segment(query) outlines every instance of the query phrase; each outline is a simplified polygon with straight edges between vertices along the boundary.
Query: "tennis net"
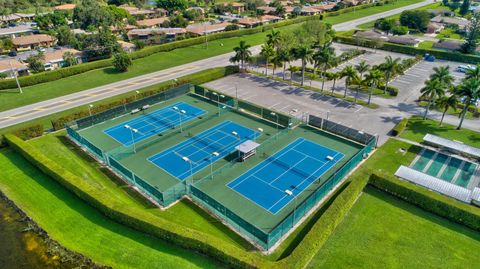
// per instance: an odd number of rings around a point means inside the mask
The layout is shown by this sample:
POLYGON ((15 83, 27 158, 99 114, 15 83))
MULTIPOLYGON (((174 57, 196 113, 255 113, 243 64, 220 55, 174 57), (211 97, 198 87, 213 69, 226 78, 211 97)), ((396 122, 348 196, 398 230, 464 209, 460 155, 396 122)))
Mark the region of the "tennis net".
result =
POLYGON ((310 177, 313 175, 310 173, 308 173, 291 165, 272 156, 267 155, 267 158, 265 159, 269 160, 269 161, 279 165, 286 169, 295 173, 305 178, 305 179, 310 177))

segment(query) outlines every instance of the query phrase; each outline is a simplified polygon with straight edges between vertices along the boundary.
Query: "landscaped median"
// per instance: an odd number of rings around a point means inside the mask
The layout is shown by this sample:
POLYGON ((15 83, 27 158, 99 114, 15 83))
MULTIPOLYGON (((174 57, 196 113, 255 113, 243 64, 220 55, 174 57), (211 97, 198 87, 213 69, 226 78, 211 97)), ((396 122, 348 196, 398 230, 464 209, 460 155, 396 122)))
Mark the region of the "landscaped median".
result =
MULTIPOLYGON (((306 16, 254 28, 208 35, 209 45, 207 50, 204 44, 205 38, 194 38, 146 48, 132 55, 133 65, 128 72, 120 73, 114 70, 109 59, 80 65, 20 78, 20 83, 25 89, 21 99, 11 92, 16 91, 17 86, 15 80, 0 81, 0 89, 11 89, 0 98, 0 112, 17 107, 100 86, 153 72, 230 52, 236 46, 240 40, 245 39, 251 45, 262 44, 268 31, 274 28, 284 31, 294 31, 300 23, 310 19, 319 19, 321 16, 306 16)), ((365 16, 419 2, 421 0, 404 0, 400 1, 387 1, 348 8, 322 15, 325 21, 333 24, 355 19, 365 16)))

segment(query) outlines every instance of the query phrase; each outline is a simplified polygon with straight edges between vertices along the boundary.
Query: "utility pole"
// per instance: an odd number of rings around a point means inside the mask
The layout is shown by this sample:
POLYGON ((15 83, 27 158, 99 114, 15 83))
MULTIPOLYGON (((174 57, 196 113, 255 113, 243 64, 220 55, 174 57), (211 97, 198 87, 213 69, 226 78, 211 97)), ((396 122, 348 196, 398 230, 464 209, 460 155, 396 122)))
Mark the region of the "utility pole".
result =
POLYGON ((16 80, 17 86, 19 90, 19 93, 22 94, 23 92, 23 91, 19 82, 17 74, 17 71, 13 69, 13 66, 10 59, 9 63, 11 68, 11 71, 14 76, 16 80))

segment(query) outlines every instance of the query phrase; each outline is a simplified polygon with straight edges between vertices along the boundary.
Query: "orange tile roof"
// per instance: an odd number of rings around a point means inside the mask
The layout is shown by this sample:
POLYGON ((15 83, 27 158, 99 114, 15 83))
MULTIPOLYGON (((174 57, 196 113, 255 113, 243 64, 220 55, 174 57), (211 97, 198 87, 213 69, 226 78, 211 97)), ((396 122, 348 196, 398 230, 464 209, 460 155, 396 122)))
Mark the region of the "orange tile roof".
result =
POLYGON ((36 44, 46 42, 52 42, 54 41, 53 37, 50 36, 45 34, 39 34, 35 35, 32 35, 16 37, 17 38, 12 39, 13 44, 17 46, 21 46, 28 45, 36 44))
POLYGON ((64 5, 59 5, 54 7, 55 10, 72 10, 77 6, 74 4, 62 4, 64 5))
POLYGON ((20 69, 25 68, 28 66, 25 64, 21 63, 17 60, 16 59, 13 59, 9 60, 0 60, 0 71, 4 71, 9 70, 13 67, 13 69, 20 69))
POLYGON ((168 18, 166 17, 159 17, 161 18, 146 19, 142 20, 138 20, 137 23, 139 26, 143 26, 150 27, 159 25, 166 21, 168 21, 168 18))
POLYGON ((189 32, 194 33, 199 35, 203 35, 206 31, 208 35, 208 33, 213 32, 223 31, 227 26, 231 24, 232 23, 225 22, 221 23, 211 24, 204 25, 206 24, 201 24, 191 25, 187 26, 186 30, 189 32))
POLYGON ((44 53, 43 57, 42 57, 44 62, 48 62, 58 60, 63 59, 63 55, 67 52, 70 52, 76 56, 80 56, 81 52, 77 50, 73 49, 64 49, 66 48, 58 50, 51 51, 44 53))

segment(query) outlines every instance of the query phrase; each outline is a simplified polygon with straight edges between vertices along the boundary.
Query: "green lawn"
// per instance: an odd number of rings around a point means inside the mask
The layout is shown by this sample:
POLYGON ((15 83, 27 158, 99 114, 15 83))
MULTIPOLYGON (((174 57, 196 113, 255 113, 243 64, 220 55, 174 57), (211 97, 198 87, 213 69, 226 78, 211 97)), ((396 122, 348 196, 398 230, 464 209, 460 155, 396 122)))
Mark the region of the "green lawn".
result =
POLYGON ((441 127, 439 126, 439 122, 432 120, 424 120, 420 117, 411 117, 408 123, 407 128, 401 135, 402 138, 408 139, 412 141, 418 142, 422 142, 424 136, 428 133, 440 136, 449 139, 460 141, 466 144, 476 147, 480 147, 480 133, 467 129, 456 130, 456 126, 445 124, 441 127))
MULTIPOLYGON (((418 10, 437 9, 449 9, 443 6, 442 6, 441 2, 437 2, 439 3, 433 3, 429 5, 414 9, 414 10, 418 10)), ((369 22, 359 25, 358 27, 362 29, 369 29, 374 27, 375 20, 371 22, 369 22)), ((400 18, 400 14, 396 14, 396 15, 389 16, 384 19, 398 19, 400 18)))
MULTIPOLYGON (((209 42, 209 49, 205 49, 203 44, 174 50, 169 52, 158 53, 141 59, 135 60, 133 65, 128 72, 122 73, 116 72, 113 67, 90 71, 89 72, 50 82, 24 88, 24 94, 19 98, 16 90, 2 91, 0 94, 0 111, 2 111, 29 104, 92 88, 152 72, 161 70, 222 54, 230 52, 238 44, 240 40, 247 40, 250 45, 257 45, 263 43, 266 33, 258 33, 248 36, 231 38, 212 41, 209 42)), ((333 24, 344 22, 407 5, 421 1, 419 0, 401 0, 387 5, 374 7, 343 14, 332 17, 328 17, 324 20, 333 24)), ((280 31, 292 31, 300 25, 289 25, 291 26, 282 27, 280 31)))
POLYGON ((455 32, 456 31, 450 28, 446 28, 442 30, 436 37, 440 39, 449 39, 464 40, 463 36, 455 32))
POLYGON ((474 250, 480 248, 480 234, 463 226, 456 224, 425 211, 387 194, 368 186, 365 191, 344 220, 334 232, 325 245, 316 255, 310 264, 310 268, 478 268, 479 252, 474 250))
POLYGON ((419 43, 418 48, 421 49, 432 49, 432 47, 434 43, 433 41, 421 41, 423 42, 419 43))
POLYGON ((218 266, 205 257, 196 254, 167 244, 157 239, 128 228, 112 221, 85 203, 56 183, 34 167, 21 156, 7 149, 2 149, 0 153, 0 189, 43 228, 47 231, 52 238, 60 242, 63 246, 86 255, 99 263, 119 268, 213 268, 218 266))

